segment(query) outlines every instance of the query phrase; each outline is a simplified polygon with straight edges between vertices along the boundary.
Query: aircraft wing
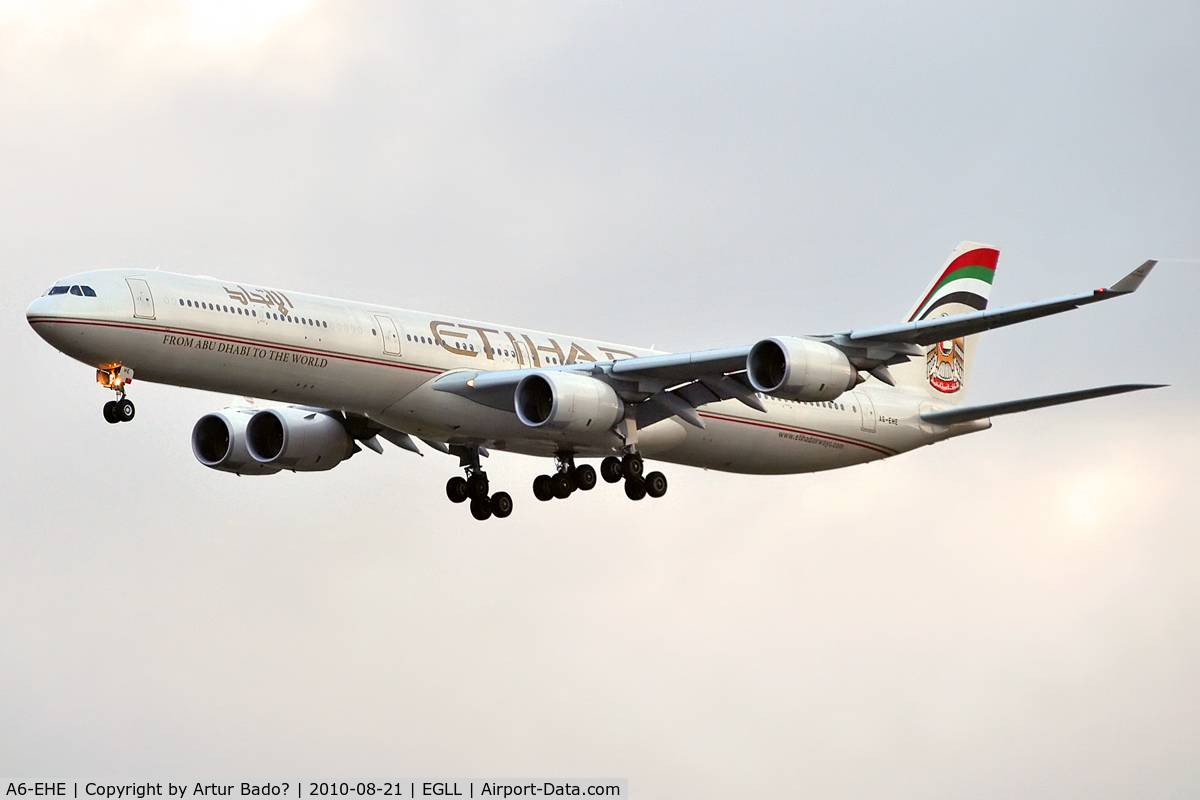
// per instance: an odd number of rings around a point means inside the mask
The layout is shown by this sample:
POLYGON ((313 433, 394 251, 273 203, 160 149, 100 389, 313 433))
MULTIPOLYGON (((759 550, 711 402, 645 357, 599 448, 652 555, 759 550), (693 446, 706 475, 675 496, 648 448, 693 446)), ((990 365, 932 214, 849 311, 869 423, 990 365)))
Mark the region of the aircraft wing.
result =
POLYGON ((1003 308, 934 319, 921 320, 897 325, 854 331, 834 337, 830 343, 838 346, 839 340, 848 339, 849 343, 863 345, 874 342, 928 345, 1071 310, 1089 304, 1135 292, 1157 263, 1149 259, 1132 272, 1110 287, 1098 289, 1092 292, 1003 308))
POLYGON ((930 412, 921 414, 922 421, 940 425, 948 425, 1063 404, 1146 389, 1161 388, 1164 384, 1122 384, 1041 396, 1032 398, 930 412))
MULTIPOLYGON (((636 405, 636 421, 641 428, 672 416, 678 416, 687 422, 701 428, 705 425, 694 409, 702 405, 734 398, 761 412, 766 409, 744 377, 750 346, 729 348, 539 368, 539 372, 564 371, 588 374, 609 384, 624 401, 636 405)), ((498 409, 515 412, 514 397, 516 385, 532 371, 523 369, 496 371, 465 371, 448 373, 433 380, 433 390, 452 393, 498 409)))
MULTIPOLYGON (((543 367, 539 371, 583 372, 609 384, 623 401, 634 406, 636 424, 642 428, 675 415, 698 428, 706 427, 695 409, 706 404, 734 398, 759 411, 766 410, 746 376, 747 358, 753 346, 738 347, 543 367)), ((1157 263, 1151 259, 1110 287, 1087 293, 1005 308, 830 335, 805 337, 840 349, 856 369, 868 372, 888 384, 894 384, 886 365, 925 355, 922 346, 1067 311, 1081 306, 1134 292, 1157 263)), ((531 371, 521 370, 451 372, 434 379, 432 389, 458 395, 494 408, 515 412, 514 397, 516 386, 531 371)))

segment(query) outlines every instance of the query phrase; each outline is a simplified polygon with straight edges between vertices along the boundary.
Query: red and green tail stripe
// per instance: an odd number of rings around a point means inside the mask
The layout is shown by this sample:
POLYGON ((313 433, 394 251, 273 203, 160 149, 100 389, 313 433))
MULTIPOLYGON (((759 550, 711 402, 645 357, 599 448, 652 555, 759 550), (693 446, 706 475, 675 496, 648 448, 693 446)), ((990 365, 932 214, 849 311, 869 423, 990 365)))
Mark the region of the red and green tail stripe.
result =
MULTIPOLYGON (((978 248, 964 253, 953 259, 922 300, 914 313, 910 316, 909 321, 923 318, 932 308, 929 303, 943 287, 955 281, 972 278, 992 285, 1000 251, 992 248, 978 248)), ((981 310, 986 307, 987 299, 972 292, 956 292, 940 297, 937 305, 953 300, 981 310)))

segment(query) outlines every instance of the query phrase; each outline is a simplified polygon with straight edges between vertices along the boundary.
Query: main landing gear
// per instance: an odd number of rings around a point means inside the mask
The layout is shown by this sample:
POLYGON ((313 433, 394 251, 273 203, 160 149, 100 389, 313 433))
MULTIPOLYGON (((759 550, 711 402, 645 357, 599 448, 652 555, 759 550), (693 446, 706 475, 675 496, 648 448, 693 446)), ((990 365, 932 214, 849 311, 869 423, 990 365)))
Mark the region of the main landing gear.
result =
POLYGON ((556 457, 556 473, 552 475, 540 475, 533 481, 533 493, 538 500, 547 501, 554 498, 565 499, 577 490, 589 491, 597 485, 597 477, 595 469, 589 465, 575 466, 573 454, 561 454, 556 457))
POLYGON ((135 415, 135 406, 126 396, 126 385, 132 381, 133 370, 127 367, 117 368, 97 371, 97 379, 100 384, 115 391, 118 397, 105 403, 103 407, 103 416, 106 421, 112 424, 131 421, 135 415))
MULTIPOLYGON (((666 476, 656 471, 643 475, 644 463, 641 456, 635 452, 629 452, 621 458, 610 456, 601 461, 600 476, 608 483, 624 482, 626 495, 633 500, 640 500, 647 496, 654 498, 663 497, 668 487, 666 476)), ((596 485, 596 471, 589 465, 575 466, 572 455, 560 455, 555 458, 559 468, 554 476, 540 475, 534 480, 533 491, 538 500, 547 501, 553 498, 566 499, 575 489, 589 490, 596 485)))
POLYGON ((626 495, 632 500, 640 500, 647 496, 658 498, 664 496, 668 487, 667 480, 663 473, 656 471, 644 474, 644 464, 640 454, 632 451, 619 458, 611 455, 603 460, 600 471, 607 482, 614 483, 623 480, 626 495))
POLYGON ((509 494, 502 491, 489 495, 489 478, 479 465, 479 448, 475 446, 463 447, 463 452, 459 453, 461 462, 467 473, 466 477, 454 476, 447 482, 446 491, 448 498, 455 503, 461 503, 469 500, 471 514, 476 519, 482 521, 494 516, 498 518, 508 517, 512 513, 513 501, 509 494))

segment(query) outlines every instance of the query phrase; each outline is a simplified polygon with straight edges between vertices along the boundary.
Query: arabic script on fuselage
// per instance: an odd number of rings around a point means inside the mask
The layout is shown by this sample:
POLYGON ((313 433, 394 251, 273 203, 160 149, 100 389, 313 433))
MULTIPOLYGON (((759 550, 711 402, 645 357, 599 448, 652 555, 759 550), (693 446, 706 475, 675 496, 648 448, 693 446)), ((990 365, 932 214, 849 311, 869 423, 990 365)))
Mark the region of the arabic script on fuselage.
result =
POLYGON ((252 303, 274 308, 278 310, 280 314, 288 315, 290 309, 294 307, 289 298, 281 292, 273 290, 252 290, 238 285, 236 290, 227 287, 223 287, 229 297, 245 305, 252 303))

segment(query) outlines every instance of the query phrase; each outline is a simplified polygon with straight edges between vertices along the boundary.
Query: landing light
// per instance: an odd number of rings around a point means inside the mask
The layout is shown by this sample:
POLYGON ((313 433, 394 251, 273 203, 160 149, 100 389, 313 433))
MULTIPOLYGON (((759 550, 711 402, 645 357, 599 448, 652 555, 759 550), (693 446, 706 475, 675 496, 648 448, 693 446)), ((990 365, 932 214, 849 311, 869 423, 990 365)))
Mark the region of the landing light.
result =
POLYGON ((471 379, 467 381, 467 386, 473 388, 475 383, 474 379, 471 379))

